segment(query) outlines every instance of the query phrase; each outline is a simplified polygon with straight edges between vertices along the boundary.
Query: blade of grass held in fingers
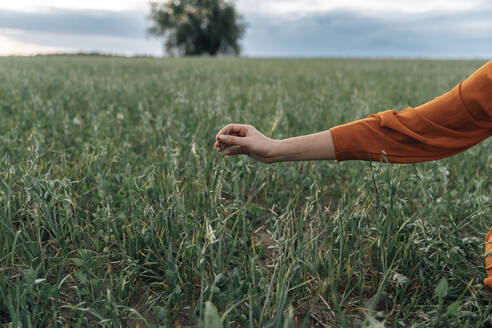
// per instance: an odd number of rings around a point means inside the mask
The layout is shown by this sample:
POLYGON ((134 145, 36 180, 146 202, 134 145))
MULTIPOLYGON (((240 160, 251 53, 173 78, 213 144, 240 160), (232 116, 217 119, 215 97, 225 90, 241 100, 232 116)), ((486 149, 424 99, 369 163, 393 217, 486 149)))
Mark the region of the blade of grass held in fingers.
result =
MULTIPOLYGON (((221 142, 221 146, 220 144, 221 150, 221 152, 223 152, 225 148, 225 144, 222 140, 221 142)), ((225 134, 228 135, 228 133, 225 134)))

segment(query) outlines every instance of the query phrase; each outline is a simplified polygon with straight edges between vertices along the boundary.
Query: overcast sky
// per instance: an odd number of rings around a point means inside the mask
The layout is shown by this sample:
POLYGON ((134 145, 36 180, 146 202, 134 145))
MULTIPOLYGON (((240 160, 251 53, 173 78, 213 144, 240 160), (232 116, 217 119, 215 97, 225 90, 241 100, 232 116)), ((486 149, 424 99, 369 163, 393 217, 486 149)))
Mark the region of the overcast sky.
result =
MULTIPOLYGON (((242 43, 243 54, 249 56, 290 56, 315 57, 332 56, 369 57, 435 57, 492 58, 492 2, 487 0, 282 0, 236 0, 236 6, 249 25, 242 43)), ((0 5, 0 55, 82 51, 96 51, 130 55, 138 54, 163 55, 162 40, 149 36, 146 31, 150 24, 148 19, 150 4, 145 0, 1 0, 0 5)))

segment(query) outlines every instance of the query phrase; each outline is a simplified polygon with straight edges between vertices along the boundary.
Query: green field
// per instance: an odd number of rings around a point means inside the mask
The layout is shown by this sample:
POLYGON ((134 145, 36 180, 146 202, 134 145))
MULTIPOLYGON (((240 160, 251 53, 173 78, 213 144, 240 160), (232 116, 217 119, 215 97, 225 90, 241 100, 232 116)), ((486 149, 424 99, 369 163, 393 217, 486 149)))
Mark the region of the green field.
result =
POLYGON ((112 58, 57 56, 0 59, 0 323, 16 327, 146 327, 215 326, 219 316, 224 327, 383 327, 492 327, 492 303, 482 284, 485 273, 483 258, 484 238, 491 224, 492 166, 491 139, 460 155, 440 161, 407 165, 393 165, 365 162, 295 162, 266 165, 245 157, 224 157, 213 149, 216 133, 226 123, 249 123, 276 139, 315 132, 379 111, 419 105, 447 91, 485 62, 479 61, 194 58, 190 59, 112 58))

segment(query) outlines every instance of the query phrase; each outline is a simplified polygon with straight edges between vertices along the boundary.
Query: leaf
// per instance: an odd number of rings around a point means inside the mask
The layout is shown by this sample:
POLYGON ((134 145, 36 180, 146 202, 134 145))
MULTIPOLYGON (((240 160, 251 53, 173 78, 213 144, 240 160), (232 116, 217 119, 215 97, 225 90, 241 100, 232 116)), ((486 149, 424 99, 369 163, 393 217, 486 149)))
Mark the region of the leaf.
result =
POLYGON ((362 327, 369 328, 384 328, 384 324, 385 323, 381 322, 375 318, 373 313, 367 313, 364 321, 362 325, 362 327))
POLYGON ((52 297, 58 295, 58 290, 54 287, 50 285, 46 284, 41 288, 41 296, 44 297, 52 297))
POLYGON ((169 315, 168 310, 163 307, 159 306, 155 306, 154 305, 153 310, 155 314, 159 319, 159 320, 163 321, 167 320, 167 319, 169 315))
POLYGON ((448 295, 448 283, 446 279, 447 278, 442 278, 439 282, 435 290, 435 294, 437 297, 442 299, 448 295))
POLYGON ((446 314, 449 315, 453 316, 456 315, 461 304, 461 301, 458 300, 450 304, 447 308, 446 314))
POLYGON ((84 265, 84 263, 85 263, 83 259, 79 258, 73 258, 72 261, 75 265, 79 266, 79 267, 84 265))
POLYGON ((29 285, 34 284, 35 280, 36 280, 35 275, 34 269, 30 268, 24 272, 24 278, 29 285))
POLYGON ((79 270, 77 272, 76 270, 75 276, 83 283, 87 283, 88 279, 86 274, 83 271, 79 270))
POLYGON ((203 328, 221 328, 222 326, 222 322, 218 314, 218 312, 215 306, 209 301, 208 300, 205 304, 204 324, 203 328))
POLYGON ((403 285, 407 283, 408 283, 408 277, 404 275, 399 273, 395 273, 393 276, 393 280, 397 282, 398 285, 403 285))

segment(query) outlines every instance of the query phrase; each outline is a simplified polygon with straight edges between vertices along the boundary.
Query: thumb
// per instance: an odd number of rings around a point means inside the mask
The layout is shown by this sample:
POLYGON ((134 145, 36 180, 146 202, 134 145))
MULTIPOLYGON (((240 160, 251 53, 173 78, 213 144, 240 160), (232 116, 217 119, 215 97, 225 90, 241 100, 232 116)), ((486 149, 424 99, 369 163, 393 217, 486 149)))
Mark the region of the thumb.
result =
POLYGON ((242 146, 246 146, 247 142, 246 138, 245 137, 241 137, 228 135, 220 135, 219 138, 219 140, 229 145, 235 145, 242 146))

